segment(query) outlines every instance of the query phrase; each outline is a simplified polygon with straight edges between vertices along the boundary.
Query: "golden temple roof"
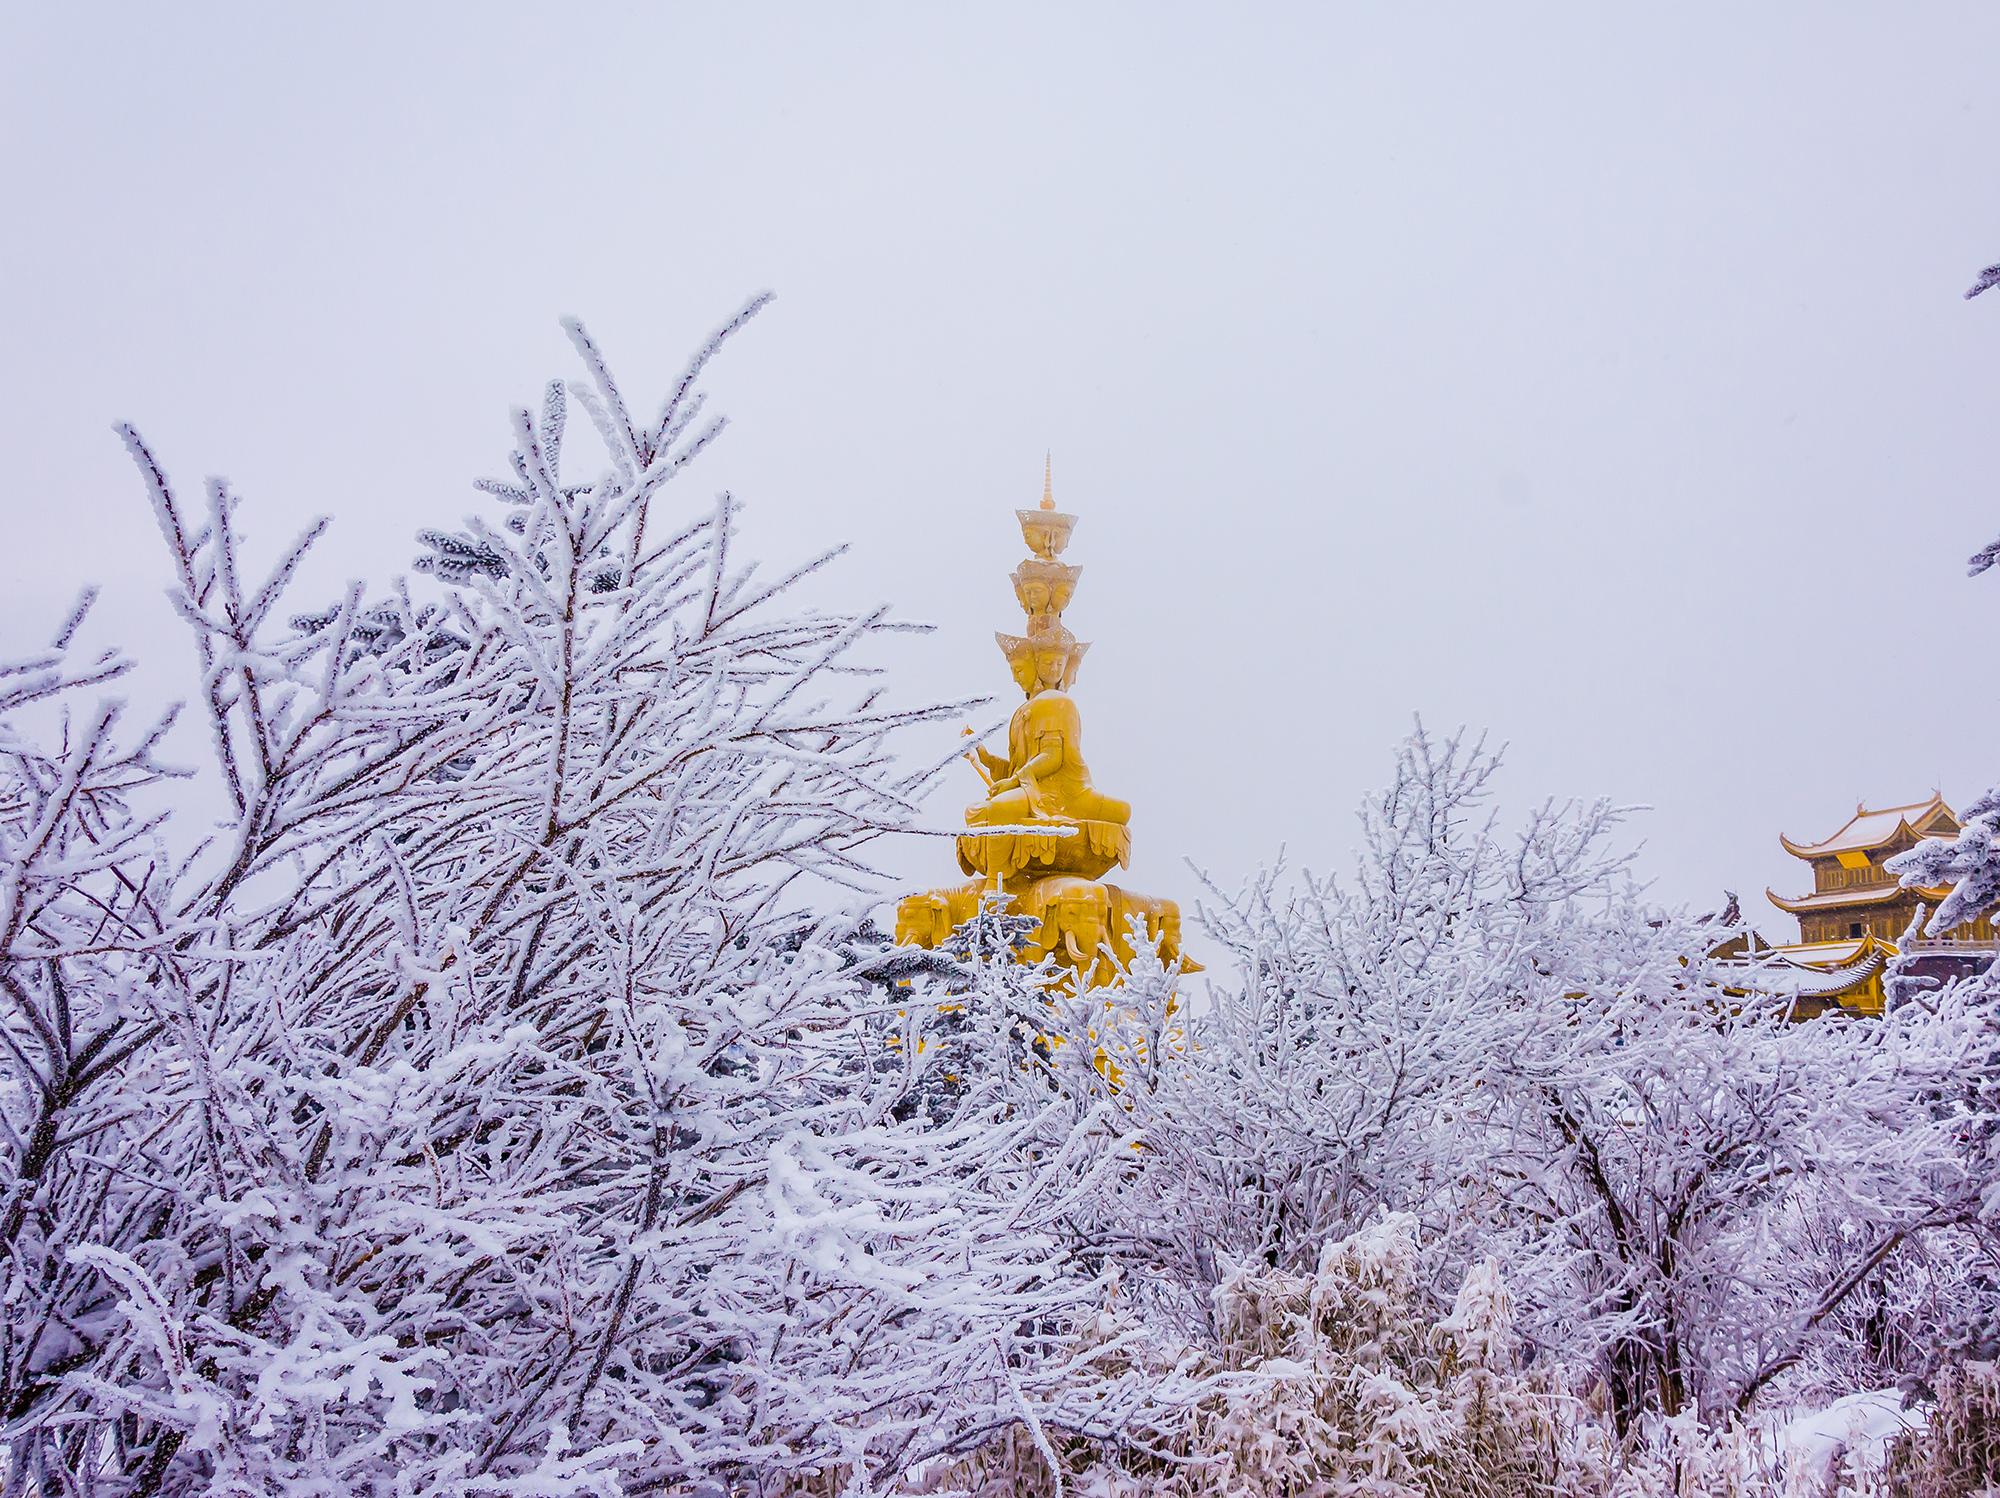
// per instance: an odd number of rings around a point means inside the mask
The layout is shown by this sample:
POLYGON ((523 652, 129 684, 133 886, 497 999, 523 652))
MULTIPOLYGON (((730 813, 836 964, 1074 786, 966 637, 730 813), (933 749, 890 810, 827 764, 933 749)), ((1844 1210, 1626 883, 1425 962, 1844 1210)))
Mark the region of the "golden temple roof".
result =
POLYGON ((1860 943, 1818 944, 1814 946, 1846 945, 1855 948, 1845 961, 1829 961, 1814 955, 1814 947, 1778 948, 1777 967, 1764 975, 1760 986, 1773 993, 1799 1000, 1837 1001, 1870 991, 1896 954, 1895 946, 1864 937, 1860 943))
POLYGON ((1845 852, 1853 853, 1870 851, 1893 842, 1906 829, 1912 837, 1923 838, 1941 819, 1951 824, 1949 830, 1957 831, 1956 815, 1935 791, 1926 801, 1871 810, 1858 803, 1855 815, 1834 834, 1816 843, 1799 844, 1780 833, 1780 842, 1788 852, 1802 859, 1829 857, 1845 852))
POLYGON ((1831 890, 1796 898, 1784 897, 1767 888, 1766 893, 1771 902, 1781 909, 1793 914, 1829 909, 1840 909, 1892 903, 1903 898, 1919 898, 1934 902, 1948 891, 1906 887, 1893 880, 1883 885, 1831 890))
POLYGON ((1770 950, 1774 958, 1794 966, 1804 967, 1825 973, 1842 972, 1861 968, 1876 958, 1885 960, 1896 956, 1899 950, 1896 944, 1871 935, 1856 938, 1780 945, 1770 950))

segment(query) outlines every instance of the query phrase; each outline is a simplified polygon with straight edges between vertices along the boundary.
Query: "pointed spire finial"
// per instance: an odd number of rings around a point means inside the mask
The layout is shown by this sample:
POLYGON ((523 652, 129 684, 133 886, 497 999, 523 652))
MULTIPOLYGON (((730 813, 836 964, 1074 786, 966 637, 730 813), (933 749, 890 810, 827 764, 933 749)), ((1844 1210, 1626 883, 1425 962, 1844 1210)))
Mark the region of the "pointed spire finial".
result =
POLYGON ((1045 449, 1045 470, 1044 489, 1040 504, 1040 508, 1044 510, 1054 510, 1055 506, 1052 495, 1052 466, 1051 455, 1045 449))

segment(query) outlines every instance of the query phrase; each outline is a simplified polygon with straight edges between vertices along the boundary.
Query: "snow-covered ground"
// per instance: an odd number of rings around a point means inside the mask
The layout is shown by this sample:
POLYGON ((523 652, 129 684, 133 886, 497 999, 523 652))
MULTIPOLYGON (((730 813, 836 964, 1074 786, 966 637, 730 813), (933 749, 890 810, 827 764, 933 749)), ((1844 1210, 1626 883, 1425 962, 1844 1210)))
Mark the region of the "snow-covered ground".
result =
POLYGON ((1805 1478, 1808 1492, 1827 1485, 1844 1469, 1850 1473, 1880 1470, 1895 1438, 1907 1431, 1921 1429, 1928 1421, 1929 1407, 1920 1404, 1906 1408, 1901 1392, 1891 1389, 1855 1393, 1841 1398, 1823 1409, 1807 1412, 1766 1431, 1765 1447, 1773 1469, 1796 1484, 1805 1478))

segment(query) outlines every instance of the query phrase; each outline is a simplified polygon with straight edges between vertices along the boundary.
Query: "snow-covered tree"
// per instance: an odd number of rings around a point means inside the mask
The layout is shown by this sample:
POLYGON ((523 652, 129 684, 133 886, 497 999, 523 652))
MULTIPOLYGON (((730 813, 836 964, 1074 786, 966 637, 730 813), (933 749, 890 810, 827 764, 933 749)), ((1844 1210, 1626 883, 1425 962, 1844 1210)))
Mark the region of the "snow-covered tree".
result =
POLYGON ((923 1018, 924 1069, 919 1087, 903 1105, 944 1116, 975 1088, 990 1091, 1014 1117, 1041 1116, 1059 1130, 1069 1127, 1077 1112, 1060 1106, 1046 1073, 1050 1058, 1048 1040, 1057 972, 1050 960, 1022 963, 1023 951, 1041 927, 1037 919, 1014 913, 1007 898, 996 893, 983 898, 978 909, 934 951, 896 947, 886 959, 887 971, 901 972, 907 964, 922 962, 914 977, 897 979, 898 1018, 919 1012, 923 1018))
POLYGON ((1511 1241, 1532 1334, 1560 1357, 1601 1367, 1621 1425, 1646 1412, 1740 1413, 1838 1327, 1828 1321, 1939 1219, 1937 1204, 1958 1189, 1952 1093, 1980 1043, 1977 1021, 1958 1006, 1868 1020, 1840 1018, 1794 1023, 1785 1002, 1740 990, 1741 973, 1717 969, 1710 956, 1721 934, 1707 922, 1644 915, 1642 907, 1615 901, 1582 917, 1563 945, 1550 950, 1496 1039, 1499 1049, 1474 1108, 1482 1163, 1500 1192, 1500 1242, 1511 1241))
POLYGON ((952 710, 888 706, 865 664, 885 614, 821 615, 788 603, 787 589, 826 557, 766 581, 740 560, 736 504, 674 504, 662 491, 719 432, 695 384, 759 298, 700 349, 651 421, 636 416, 587 333, 569 326, 588 377, 515 414, 508 477, 482 485, 503 509, 430 537, 435 581, 285 623, 288 584, 317 527, 253 576, 227 484, 192 509, 137 434, 125 432, 163 534, 196 654, 207 793, 169 782, 156 727, 131 732, 101 690, 124 662, 80 651, 81 613, 0 676, 0 1045, 0 1438, 10 1458, 0 1492, 574 1494, 685 1489, 691 1481, 814 1472, 855 1490, 1013 1426, 1113 1440, 1156 1408, 1147 1384, 1063 1368, 1102 1295, 1059 1236, 1114 1154, 1102 1127, 1019 1145, 1042 1124, 981 1082, 939 1112, 904 1109, 926 1066, 919 1043, 881 1065, 883 999, 845 918, 812 917, 805 895, 865 882, 867 842, 908 822, 925 773, 898 762, 891 736, 952 710), (597 477, 567 477, 569 403, 584 406, 603 452, 597 477), (223 815, 196 837, 186 809, 211 792, 223 815))
POLYGON ((1402 749, 1391 785, 1363 809, 1363 856, 1347 880, 1259 881, 1203 911, 1210 932, 1230 947, 1242 978, 1190 1018, 1187 1045, 1122 1099, 1144 1147, 1091 1227, 1097 1243, 1132 1271, 1131 1296, 1150 1283, 1187 1333, 1213 1317, 1214 1289, 1247 1266, 1307 1274, 1324 1250, 1390 1209, 1422 1222, 1441 1290, 1487 1254, 1510 1267, 1523 1331, 1539 1357, 1604 1387, 1620 1423, 1688 1408, 1720 1415, 1752 1400, 1836 1330, 1829 1320, 1890 1256, 1912 1247, 1956 1173, 1954 1081, 1978 1046, 1978 1028, 1958 1005, 1933 1006, 1880 1024, 1793 1024, 1782 1005, 1741 992, 1742 972, 1719 970, 1709 954, 1732 933, 1717 922, 1653 910, 1628 885, 1618 809, 1603 803, 1543 807, 1511 836, 1499 830, 1488 800, 1496 759, 1460 738, 1439 742, 1420 730, 1402 749), (1805 1219, 1840 1224, 1840 1232, 1801 1240, 1805 1219))
POLYGON ((1600 850, 1586 840, 1552 841, 1553 822, 1522 844, 1518 865, 1500 857, 1477 801, 1494 766, 1488 758, 1419 733, 1402 747, 1393 785, 1362 810, 1363 853, 1350 881, 1305 878, 1292 888, 1281 869, 1265 872, 1232 897, 1215 891, 1199 913, 1210 935, 1226 948, 1240 980, 1213 987, 1189 1017, 1187 1043, 1127 1098, 1148 1162, 1102 1226, 1109 1244, 1190 1288, 1198 1315, 1209 1291, 1245 1263, 1307 1274, 1324 1245, 1360 1229, 1384 1205, 1425 1215, 1433 1232, 1445 1227, 1444 1194, 1456 1169, 1447 1135, 1484 1060, 1491 1026, 1532 949, 1521 927, 1599 875, 1600 850))
POLYGON ((1281 869, 1260 875, 1234 896, 1212 891, 1200 914, 1210 935, 1227 948, 1239 980, 1213 987, 1187 1018, 1186 1039, 1125 1102, 1145 1143, 1145 1164, 1098 1227, 1108 1248, 1183 1290, 1182 1313, 1205 1319, 1211 1290, 1244 1264, 1308 1274, 1325 1244, 1362 1229, 1383 1207, 1416 1214, 1431 1236, 1461 1244, 1460 1269, 1471 1251, 1461 1196, 1476 1169, 1460 1134, 1501 1024, 1567 901, 1603 883, 1624 861, 1602 839, 1616 814, 1609 806, 1539 816, 1511 847, 1500 842, 1484 800, 1496 761, 1456 738, 1440 742, 1420 730, 1400 750, 1392 784, 1362 808, 1362 853, 1350 878, 1287 881, 1281 869))

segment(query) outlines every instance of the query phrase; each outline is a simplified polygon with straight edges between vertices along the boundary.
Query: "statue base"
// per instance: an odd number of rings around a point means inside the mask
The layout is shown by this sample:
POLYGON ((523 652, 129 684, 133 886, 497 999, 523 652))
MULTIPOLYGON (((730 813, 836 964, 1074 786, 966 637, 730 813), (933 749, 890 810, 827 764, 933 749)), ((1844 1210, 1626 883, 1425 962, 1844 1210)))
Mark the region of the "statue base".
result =
POLYGON ((1066 833, 1012 833, 960 836, 956 843, 958 862, 965 873, 1011 882, 1048 875, 1066 875, 1099 880, 1113 868, 1129 866, 1131 843, 1129 829, 1121 823, 1065 817, 1045 818, 1052 826, 1072 829, 1066 833))
MULTIPOLYGON (((1002 880, 997 888, 1014 911, 1040 922, 1018 957, 1026 965, 1051 959, 1062 972, 1062 982, 1073 990, 1114 985, 1138 955, 1134 934, 1164 962, 1188 974, 1202 969, 1181 951, 1181 916, 1175 901, 1138 894, 1079 874, 1051 874, 1002 880)), ((942 946, 956 928, 977 914, 982 897, 996 889, 993 879, 979 878, 964 884, 909 895, 898 903, 895 936, 897 944, 931 948, 942 946)), ((1002 839, 965 839, 978 845, 1002 839)))

